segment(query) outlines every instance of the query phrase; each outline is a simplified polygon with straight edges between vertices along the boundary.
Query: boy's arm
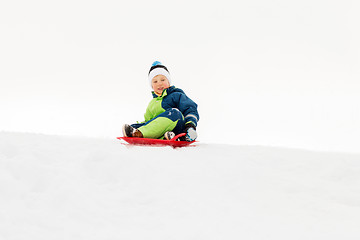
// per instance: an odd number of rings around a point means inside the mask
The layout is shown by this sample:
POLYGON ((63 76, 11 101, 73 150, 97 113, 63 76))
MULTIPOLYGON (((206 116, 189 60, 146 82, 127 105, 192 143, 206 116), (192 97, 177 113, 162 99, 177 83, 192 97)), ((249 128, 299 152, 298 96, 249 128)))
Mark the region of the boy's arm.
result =
POLYGON ((184 94, 181 94, 180 96, 179 105, 179 109, 183 114, 185 119, 185 123, 186 127, 190 127, 193 126, 196 130, 197 123, 199 120, 199 115, 197 109, 197 104, 184 94))
POLYGON ((198 138, 197 137, 196 127, 199 119, 199 115, 197 109, 197 104, 184 94, 181 94, 179 105, 180 110, 183 114, 185 119, 185 125, 186 141, 193 141, 198 138))
POLYGON ((148 106, 144 115, 144 119, 145 119, 144 123, 151 120, 152 118, 152 116, 149 110, 149 106, 148 106))
POLYGON ((136 122, 140 124, 141 123, 145 123, 150 120, 152 119, 151 116, 151 114, 149 110, 149 105, 151 104, 149 104, 146 109, 146 110, 144 114, 144 121, 138 122, 140 121, 136 122))

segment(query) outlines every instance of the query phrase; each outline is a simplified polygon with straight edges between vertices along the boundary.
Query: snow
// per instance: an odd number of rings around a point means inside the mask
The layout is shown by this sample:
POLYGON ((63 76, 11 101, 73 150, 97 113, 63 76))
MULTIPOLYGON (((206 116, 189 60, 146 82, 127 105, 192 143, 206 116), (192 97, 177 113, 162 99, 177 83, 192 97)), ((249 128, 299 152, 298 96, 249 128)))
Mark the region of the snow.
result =
POLYGON ((127 147, 115 138, 93 138, 7 132, 0 132, 0 239, 47 239, 140 239, 267 239, 359 239, 360 233, 358 226, 360 218, 360 155, 354 154, 317 152, 294 149, 254 146, 207 144, 200 142, 194 147, 175 149, 168 147, 127 147))

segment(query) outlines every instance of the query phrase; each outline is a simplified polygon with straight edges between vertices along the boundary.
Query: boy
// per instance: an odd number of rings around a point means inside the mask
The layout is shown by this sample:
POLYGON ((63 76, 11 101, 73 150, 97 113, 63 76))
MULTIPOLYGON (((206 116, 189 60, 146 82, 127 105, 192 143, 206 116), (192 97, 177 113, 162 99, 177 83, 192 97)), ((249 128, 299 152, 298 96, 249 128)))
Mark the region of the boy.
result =
POLYGON ((196 128, 199 117, 197 109, 197 104, 187 97, 183 90, 171 85, 171 78, 168 70, 161 62, 155 61, 152 65, 148 74, 148 79, 153 90, 153 98, 150 102, 146 110, 144 122, 130 125, 126 124, 122 127, 124 137, 155 138, 164 138, 168 140, 172 139, 176 135, 182 133, 186 133, 186 136, 180 140, 192 141, 197 138, 196 128))

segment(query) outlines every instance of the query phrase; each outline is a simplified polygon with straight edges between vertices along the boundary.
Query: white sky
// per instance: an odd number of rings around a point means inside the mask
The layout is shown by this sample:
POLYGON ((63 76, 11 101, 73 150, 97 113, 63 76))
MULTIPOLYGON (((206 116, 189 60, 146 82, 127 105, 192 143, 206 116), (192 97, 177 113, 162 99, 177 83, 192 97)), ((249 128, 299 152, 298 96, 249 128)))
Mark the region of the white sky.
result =
POLYGON ((115 137, 121 135, 121 124, 143 120, 143 114, 151 97, 147 74, 152 62, 158 59, 169 68, 175 86, 182 88, 199 106, 200 120, 198 128, 200 141, 240 144, 281 146, 322 150, 360 152, 360 62, 359 58, 360 48, 360 6, 358 1, 341 0, 335 1, 306 0, 302 1, 178 1, 41 1, 1 1, 0 6, 0 131, 14 131, 104 137, 115 137))

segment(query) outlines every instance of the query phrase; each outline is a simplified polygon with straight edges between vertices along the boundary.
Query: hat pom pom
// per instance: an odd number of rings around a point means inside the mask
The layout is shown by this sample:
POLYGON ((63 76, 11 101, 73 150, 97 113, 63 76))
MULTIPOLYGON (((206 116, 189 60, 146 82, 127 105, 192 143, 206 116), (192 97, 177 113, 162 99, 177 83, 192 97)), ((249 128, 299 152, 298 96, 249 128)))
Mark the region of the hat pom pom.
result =
POLYGON ((157 61, 153 62, 152 66, 162 65, 161 62, 157 61))

